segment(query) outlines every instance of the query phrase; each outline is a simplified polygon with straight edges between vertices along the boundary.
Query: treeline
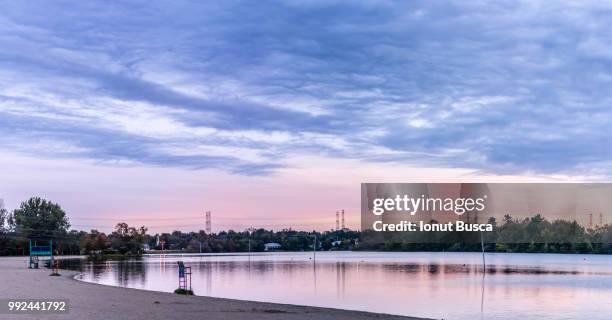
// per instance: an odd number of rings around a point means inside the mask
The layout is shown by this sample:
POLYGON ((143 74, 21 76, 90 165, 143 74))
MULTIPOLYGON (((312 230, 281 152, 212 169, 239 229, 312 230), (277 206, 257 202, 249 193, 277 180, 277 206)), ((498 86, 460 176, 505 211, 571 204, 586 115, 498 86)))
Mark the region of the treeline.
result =
POLYGON ((289 251, 300 251, 313 250, 316 236, 316 250, 350 250, 355 248, 358 244, 359 232, 348 230, 317 232, 307 232, 288 229, 277 231, 262 229, 257 229, 252 231, 224 231, 214 234, 207 234, 203 231, 186 233, 179 231, 159 234, 152 236, 148 247, 159 250, 163 248, 160 243, 164 242, 164 249, 191 252, 215 253, 226 252, 246 252, 251 251, 256 252, 266 251, 265 244, 275 243, 280 245, 280 250, 289 251))
POLYGON ((248 231, 224 231, 210 235, 201 230, 197 232, 187 232, 175 231, 171 233, 149 234, 146 227, 132 227, 125 223, 118 223, 110 234, 95 230, 85 231, 69 230, 70 224, 66 214, 59 205, 40 198, 31 198, 11 213, 0 207, 0 255, 28 255, 28 238, 41 243, 53 238, 55 254, 139 255, 146 251, 167 250, 190 253, 253 252, 266 251, 266 244, 279 244, 278 250, 290 251, 325 250, 417 251, 481 251, 481 240, 487 252, 582 253, 612 254, 612 225, 599 226, 592 229, 585 228, 574 221, 549 221, 538 215, 520 220, 507 215, 498 223, 493 217, 487 222, 493 225, 493 232, 480 233, 474 232, 383 233, 361 232, 348 230, 317 232, 296 231, 291 229, 278 231, 260 229, 248 231), (315 236, 318 242, 314 247, 315 236))
POLYGON ((29 253, 29 239, 33 239, 36 244, 44 245, 48 240, 53 239, 56 253, 63 254, 79 254, 80 250, 78 241, 82 233, 74 230, 68 231, 70 225, 65 213, 59 205, 40 198, 34 197, 22 203, 19 208, 9 213, 4 207, 0 208, 0 255, 25 255, 29 253))
POLYGON ((486 251, 490 252, 523 253, 581 253, 612 254, 612 225, 598 226, 590 229, 582 226, 575 221, 556 220, 549 221, 540 215, 522 219, 516 219, 506 214, 500 224, 492 217, 486 222, 493 226, 493 232, 437 232, 395 233, 376 233, 372 231, 366 231, 361 234, 360 250, 389 251, 481 251, 483 242, 486 251))
POLYGON ((10 213, 5 208, 0 208, 0 255, 28 255, 30 238, 35 245, 47 245, 52 240, 55 254, 65 255, 89 253, 120 254, 124 255, 131 254, 139 254, 143 252, 143 244, 149 240, 145 226, 138 228, 131 227, 124 223, 117 224, 114 231, 108 235, 93 229, 89 232, 73 230, 69 230, 70 226, 69 220, 63 209, 57 204, 40 198, 34 197, 22 203, 19 208, 10 213))
POLYGON ((210 235, 202 231, 185 233, 180 231, 158 234, 148 234, 146 226, 132 227, 122 222, 117 224, 112 232, 108 234, 96 230, 84 231, 70 230, 69 218, 59 205, 40 198, 32 198, 20 204, 19 208, 10 213, 4 209, 0 209, 0 255, 25 255, 29 253, 29 238, 43 245, 51 238, 54 242, 54 251, 59 254, 139 255, 148 250, 173 250, 190 253, 201 252, 205 253, 265 251, 265 243, 275 243, 280 245, 280 250, 290 251, 313 250, 315 235, 317 240, 316 250, 349 250, 354 249, 359 237, 359 232, 347 230, 322 232, 307 232, 291 230, 276 231, 261 229, 246 231, 224 231, 210 235))

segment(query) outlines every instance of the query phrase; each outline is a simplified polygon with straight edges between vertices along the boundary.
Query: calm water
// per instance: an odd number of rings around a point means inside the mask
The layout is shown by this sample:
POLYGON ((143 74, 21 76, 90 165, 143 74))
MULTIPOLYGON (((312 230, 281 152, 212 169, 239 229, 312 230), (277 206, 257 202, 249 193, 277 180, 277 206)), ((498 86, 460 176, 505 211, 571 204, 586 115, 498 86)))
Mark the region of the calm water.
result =
POLYGON ((102 284, 150 290, 171 292, 178 287, 178 274, 176 261, 181 260, 193 269, 193 289, 197 295, 349 309, 443 319, 612 319, 612 256, 532 254, 487 254, 487 273, 482 273, 482 256, 477 253, 404 253, 318 252, 315 265, 312 260, 312 253, 279 253, 244 255, 154 255, 138 260, 95 263, 89 262, 83 265, 82 280, 102 284))

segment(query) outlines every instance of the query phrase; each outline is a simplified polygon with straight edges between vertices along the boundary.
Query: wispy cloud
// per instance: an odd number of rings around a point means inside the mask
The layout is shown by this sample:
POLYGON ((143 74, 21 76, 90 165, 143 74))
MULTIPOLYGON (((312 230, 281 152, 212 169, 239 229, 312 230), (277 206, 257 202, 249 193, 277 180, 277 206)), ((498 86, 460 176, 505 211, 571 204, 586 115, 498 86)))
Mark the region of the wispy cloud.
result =
POLYGON ((266 175, 291 164, 285 159, 302 155, 440 167, 460 167, 504 174, 527 172, 586 175, 610 175, 612 100, 608 89, 612 83, 611 6, 597 2, 561 3, 529 1, 508 3, 391 1, 344 2, 324 1, 268 2, 228 1, 221 2, 119 3, 5 2, 0 18, 0 147, 20 153, 150 164, 167 167, 214 168, 247 175, 266 175))

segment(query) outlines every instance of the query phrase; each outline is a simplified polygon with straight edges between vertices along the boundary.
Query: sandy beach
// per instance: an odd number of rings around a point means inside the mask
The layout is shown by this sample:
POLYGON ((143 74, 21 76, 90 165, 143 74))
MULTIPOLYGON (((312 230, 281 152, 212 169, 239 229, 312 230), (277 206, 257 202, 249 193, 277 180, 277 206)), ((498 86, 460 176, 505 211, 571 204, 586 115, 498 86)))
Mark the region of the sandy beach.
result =
POLYGON ((7 314, 0 314, 0 319, 113 319, 254 319, 307 319, 311 320, 326 319, 418 319, 414 318, 362 312, 323 308, 267 303, 196 296, 180 296, 175 294, 107 286, 82 282, 72 278, 78 273, 61 269, 61 277, 49 277, 50 270, 42 268, 37 270, 27 269, 26 257, 0 258, 0 282, 2 286, 0 293, 0 299, 69 299, 69 313, 48 315, 34 314, 23 315, 7 314))

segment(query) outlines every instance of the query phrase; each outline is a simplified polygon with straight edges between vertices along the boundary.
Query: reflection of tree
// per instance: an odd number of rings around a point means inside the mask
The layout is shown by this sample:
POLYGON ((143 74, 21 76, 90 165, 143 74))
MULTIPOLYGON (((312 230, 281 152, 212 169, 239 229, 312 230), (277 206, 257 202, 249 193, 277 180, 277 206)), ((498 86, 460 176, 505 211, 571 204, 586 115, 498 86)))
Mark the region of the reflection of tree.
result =
POLYGON ((108 263, 104 262, 95 262, 92 264, 88 265, 89 267, 89 271, 93 276, 94 279, 97 279, 109 269, 108 267, 108 263))
POLYGON ((344 298, 346 289, 346 272, 347 266, 346 262, 341 261, 337 261, 339 262, 336 262, 336 286, 337 296, 343 298, 344 298))
POLYGON ((117 261, 114 265, 117 271, 115 275, 117 282, 120 286, 127 287, 132 287, 136 283, 140 283, 141 287, 144 287, 146 284, 146 266, 142 260, 132 259, 123 260, 117 261))

